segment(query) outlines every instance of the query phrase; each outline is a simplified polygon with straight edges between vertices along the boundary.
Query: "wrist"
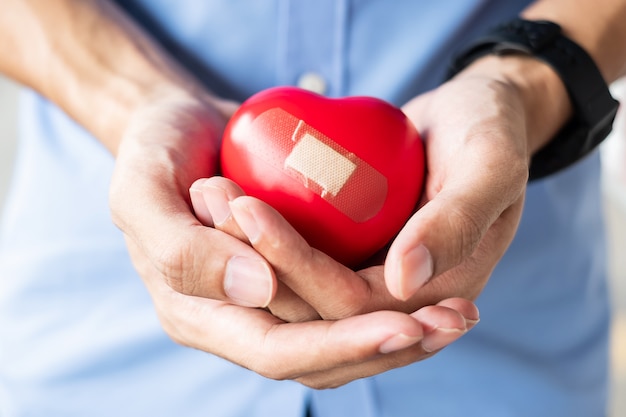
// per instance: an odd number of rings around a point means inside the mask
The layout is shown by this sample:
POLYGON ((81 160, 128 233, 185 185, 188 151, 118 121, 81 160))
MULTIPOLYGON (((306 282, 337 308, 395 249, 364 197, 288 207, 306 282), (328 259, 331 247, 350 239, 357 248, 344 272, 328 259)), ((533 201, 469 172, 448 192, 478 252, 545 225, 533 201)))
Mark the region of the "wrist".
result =
POLYGON ((507 55, 486 55, 478 59, 457 75, 457 77, 474 76, 483 76, 488 77, 509 87, 516 93, 520 100, 524 113, 524 118, 526 123, 527 153, 529 158, 552 138, 567 121, 572 114, 572 105, 566 89, 558 74, 547 64, 535 58, 519 54, 509 54, 507 55))

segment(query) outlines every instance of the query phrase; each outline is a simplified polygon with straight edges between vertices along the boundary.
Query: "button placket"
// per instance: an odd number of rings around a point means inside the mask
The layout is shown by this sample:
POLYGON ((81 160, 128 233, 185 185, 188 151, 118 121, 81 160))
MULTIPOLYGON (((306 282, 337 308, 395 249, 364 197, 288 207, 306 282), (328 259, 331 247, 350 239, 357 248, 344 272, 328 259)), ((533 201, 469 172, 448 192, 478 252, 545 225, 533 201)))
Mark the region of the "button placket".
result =
POLYGON ((279 4, 279 23, 278 63, 277 84, 282 85, 295 85, 322 94, 333 96, 341 96, 344 90, 345 54, 345 35, 347 23, 348 0, 337 0, 297 1, 281 0, 279 4))

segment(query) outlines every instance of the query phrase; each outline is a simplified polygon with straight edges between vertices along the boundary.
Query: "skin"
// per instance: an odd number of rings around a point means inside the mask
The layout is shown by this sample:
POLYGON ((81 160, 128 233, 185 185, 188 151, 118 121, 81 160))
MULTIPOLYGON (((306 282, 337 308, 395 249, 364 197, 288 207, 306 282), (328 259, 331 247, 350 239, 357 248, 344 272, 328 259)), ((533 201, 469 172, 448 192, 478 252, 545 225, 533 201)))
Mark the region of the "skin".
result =
MULTIPOLYGON (((411 218, 391 245, 385 261, 358 271, 351 271, 308 245, 279 214, 261 201, 246 196, 237 185, 224 178, 199 179, 191 188, 192 201, 198 217, 206 224, 249 243, 269 261, 280 280, 294 292, 278 292, 269 307, 274 314, 288 321, 302 320, 300 314, 305 308, 293 309, 294 298, 300 297, 325 319, 336 319, 383 309, 409 312, 448 297, 476 298, 513 237, 521 214, 528 169, 528 159, 524 107, 514 88, 481 74, 488 69, 476 67, 444 87, 411 101, 403 109, 421 131, 425 132, 427 164, 430 168, 421 209, 411 218), (426 269, 411 257, 411 250, 423 244, 436 259, 426 277, 416 276, 415 271, 426 269), (473 186, 477 171, 483 171, 480 188, 473 186), (212 211, 218 211, 223 221, 213 222, 212 211), (450 235, 460 236, 456 246, 448 241, 450 235), (455 109, 464 108, 480 110, 459 112, 455 109), (437 166, 455 168, 438 170, 437 166), (495 169, 484 170, 485 165, 495 169), (489 212, 480 209, 489 206, 489 212)), ((521 64, 534 68, 535 62, 529 60, 521 64)))
MULTIPOLYGON (((131 257, 151 296, 165 330, 178 343, 213 353, 270 378, 295 380, 314 388, 329 388, 427 358, 467 332, 480 318, 471 300, 478 296, 515 233, 521 214, 530 156, 562 126, 571 113, 568 97, 558 77, 543 63, 519 56, 483 58, 441 87, 414 99, 402 108, 426 138, 428 173, 423 203, 391 245, 384 261, 359 271, 349 270, 308 245, 272 208, 243 194, 235 184, 215 176, 222 128, 238 104, 211 95, 114 5, 103 0, 4 0, 0 23, 1 71, 52 100, 99 139, 117 159, 110 191, 112 219, 125 235, 131 257), (242 292, 247 283, 255 292, 242 292)), ((626 72, 625 1, 543 1, 535 3, 524 14, 531 19, 547 18, 562 24, 566 33, 589 50, 609 82, 626 72)))

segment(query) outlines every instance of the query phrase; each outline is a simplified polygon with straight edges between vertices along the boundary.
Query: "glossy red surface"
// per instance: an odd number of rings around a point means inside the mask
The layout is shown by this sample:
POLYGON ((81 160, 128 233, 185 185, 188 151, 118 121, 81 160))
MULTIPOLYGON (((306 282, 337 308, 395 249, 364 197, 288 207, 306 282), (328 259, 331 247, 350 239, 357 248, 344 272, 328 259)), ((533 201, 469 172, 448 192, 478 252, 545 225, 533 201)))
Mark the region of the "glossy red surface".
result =
POLYGON ((415 128, 402 111, 386 102, 370 97, 328 98, 293 87, 277 87, 258 93, 245 102, 230 120, 224 135, 221 158, 222 174, 239 184, 247 194, 260 198, 278 210, 311 244, 346 265, 354 266, 367 259, 380 249, 399 231, 413 211, 421 194, 424 175, 424 147, 415 128))

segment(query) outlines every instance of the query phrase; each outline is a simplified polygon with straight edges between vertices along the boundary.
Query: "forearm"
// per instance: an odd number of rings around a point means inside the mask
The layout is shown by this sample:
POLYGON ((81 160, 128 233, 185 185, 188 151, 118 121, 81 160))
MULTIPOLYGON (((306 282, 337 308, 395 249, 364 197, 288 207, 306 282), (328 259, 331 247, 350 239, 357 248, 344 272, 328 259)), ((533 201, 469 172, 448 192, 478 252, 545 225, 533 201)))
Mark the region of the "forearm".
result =
POLYGON ((184 92, 200 94, 199 89, 190 76, 172 60, 137 26, 108 0, 5 0, 0 18, 0 70, 21 83, 37 91, 55 103, 102 141, 111 152, 116 153, 121 138, 129 119, 140 106, 158 95, 184 92))

